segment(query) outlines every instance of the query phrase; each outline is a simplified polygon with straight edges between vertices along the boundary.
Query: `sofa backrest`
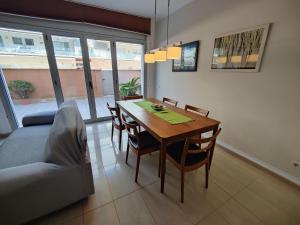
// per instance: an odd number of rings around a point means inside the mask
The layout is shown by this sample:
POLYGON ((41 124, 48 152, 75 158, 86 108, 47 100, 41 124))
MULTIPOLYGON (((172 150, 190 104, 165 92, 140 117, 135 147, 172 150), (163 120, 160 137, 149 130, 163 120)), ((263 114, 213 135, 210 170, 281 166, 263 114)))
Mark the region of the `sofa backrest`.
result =
POLYGON ((87 137, 85 124, 82 118, 75 102, 74 101, 70 101, 62 104, 59 108, 55 116, 54 121, 49 133, 45 148, 45 156, 46 162, 53 163, 61 165, 76 165, 81 164, 85 162, 86 151, 87 147, 87 137))

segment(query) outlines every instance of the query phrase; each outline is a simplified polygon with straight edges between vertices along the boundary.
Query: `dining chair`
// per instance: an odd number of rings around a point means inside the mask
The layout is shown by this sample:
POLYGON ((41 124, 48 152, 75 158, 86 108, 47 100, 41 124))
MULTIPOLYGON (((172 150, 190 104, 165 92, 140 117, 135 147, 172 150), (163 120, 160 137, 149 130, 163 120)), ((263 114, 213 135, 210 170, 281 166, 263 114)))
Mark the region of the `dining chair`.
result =
POLYGON ((205 164, 205 176, 206 180, 205 183, 205 187, 208 188, 208 182, 210 165, 211 161, 210 156, 213 153, 216 139, 222 129, 220 127, 217 132, 213 136, 203 138, 203 137, 192 138, 188 138, 184 141, 181 141, 168 145, 166 149, 166 157, 171 163, 175 165, 176 168, 180 170, 181 174, 181 202, 184 203, 184 173, 195 170, 199 168, 205 164))
POLYGON ((119 137, 118 142, 119 150, 121 150, 122 135, 122 131, 126 128, 125 127, 122 123, 120 116, 120 109, 117 107, 111 107, 108 102, 107 105, 107 107, 111 115, 112 122, 111 135, 111 139, 112 143, 113 141, 114 128, 118 130, 119 132, 119 137))
POLYGON ((124 96, 124 100, 132 100, 139 99, 143 99, 143 95, 135 95, 133 96, 124 96))
POLYGON ((176 107, 177 107, 178 101, 170 99, 170 98, 163 97, 163 102, 173 105, 176 107))
POLYGON ((193 106, 186 104, 185 107, 185 111, 188 111, 199 114, 200 115, 206 117, 208 117, 209 113, 209 111, 204 109, 193 106))
MULTIPOLYGON (((129 149, 131 149, 136 156, 137 154, 136 171, 135 178, 135 182, 137 182, 139 170, 140 158, 143 155, 154 152, 160 150, 160 143, 147 131, 140 131, 138 128, 138 124, 135 124, 127 122, 125 116, 122 112, 122 121, 125 126, 125 130, 127 131, 128 137, 127 147, 126 154, 126 159, 125 161, 127 165, 128 163, 128 159, 129 149)), ((159 153, 159 163, 158 174, 160 177, 161 162, 161 158, 159 153)))

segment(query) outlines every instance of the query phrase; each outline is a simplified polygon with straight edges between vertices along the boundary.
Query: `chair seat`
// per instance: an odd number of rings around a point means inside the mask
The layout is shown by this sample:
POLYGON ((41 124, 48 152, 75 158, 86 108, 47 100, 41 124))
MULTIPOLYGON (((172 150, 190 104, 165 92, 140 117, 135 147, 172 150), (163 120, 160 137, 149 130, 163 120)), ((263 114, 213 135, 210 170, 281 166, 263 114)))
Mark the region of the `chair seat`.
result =
MULTIPOLYGON (((168 145, 166 150, 168 155, 171 157, 179 164, 181 163, 181 158, 182 152, 184 148, 185 141, 181 141, 179 142, 173 143, 169 145, 168 145)), ((185 165, 187 166, 191 166, 200 162, 206 159, 207 155, 207 153, 205 152, 200 152, 202 153, 192 154, 187 154, 186 156, 186 160, 185 165)), ((198 146, 195 144, 191 144, 189 147, 190 150, 194 150, 198 149, 198 146)))
POLYGON ((147 131, 143 131, 139 133, 140 141, 140 145, 142 146, 138 146, 137 140, 135 138, 131 137, 129 137, 129 141, 130 143, 134 148, 139 150, 151 147, 157 147, 159 146, 159 142, 148 132, 147 131))

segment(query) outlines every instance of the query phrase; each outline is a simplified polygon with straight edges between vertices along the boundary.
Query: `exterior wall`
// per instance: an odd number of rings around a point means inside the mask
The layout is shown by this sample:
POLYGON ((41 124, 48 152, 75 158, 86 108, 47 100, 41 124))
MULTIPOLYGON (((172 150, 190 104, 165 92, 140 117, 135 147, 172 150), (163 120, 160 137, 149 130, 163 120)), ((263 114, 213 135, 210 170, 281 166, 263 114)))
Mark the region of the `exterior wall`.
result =
MULTIPOLYGON (((178 100, 181 108, 185 104, 190 104, 211 110, 210 117, 221 120, 223 129, 220 136, 219 141, 231 146, 239 151, 275 168, 292 177, 300 178, 300 170, 292 166, 291 162, 300 160, 299 142, 300 112, 300 78, 299 74, 300 68, 300 31, 299 26, 300 16, 299 12, 300 2, 295 0, 263 0, 257 1, 217 0, 213 1, 203 0, 193 2, 178 11, 170 17, 171 24, 169 32, 169 42, 182 41, 186 43, 191 41, 200 40, 198 72, 190 72, 172 73, 171 61, 163 63, 157 63, 156 80, 156 97, 160 99, 164 96, 168 96, 178 100), (260 72, 256 73, 228 72, 216 72, 210 70, 210 66, 214 41, 214 36, 271 22, 272 23, 265 49, 260 72)), ((165 42, 166 19, 158 23, 157 36, 157 47, 165 42)))
MULTIPOLYGON (((7 82, 14 80, 25 80, 30 82, 35 86, 35 91, 31 94, 30 99, 35 100, 54 98, 55 96, 52 83, 50 72, 48 69, 2 69, 7 82)), ((83 69, 62 69, 64 70, 59 70, 59 74, 64 96, 67 97, 82 97, 87 95, 83 69)), ((100 97, 104 95, 109 95, 113 94, 113 86, 112 71, 92 70, 92 77, 94 89, 94 93, 96 97, 100 97), (112 88, 105 89, 104 86, 105 85, 112 88)), ((134 77, 141 77, 141 70, 120 70, 119 73, 119 80, 120 84, 126 82, 130 79, 134 77)), ((16 95, 12 97, 17 98, 16 95)))

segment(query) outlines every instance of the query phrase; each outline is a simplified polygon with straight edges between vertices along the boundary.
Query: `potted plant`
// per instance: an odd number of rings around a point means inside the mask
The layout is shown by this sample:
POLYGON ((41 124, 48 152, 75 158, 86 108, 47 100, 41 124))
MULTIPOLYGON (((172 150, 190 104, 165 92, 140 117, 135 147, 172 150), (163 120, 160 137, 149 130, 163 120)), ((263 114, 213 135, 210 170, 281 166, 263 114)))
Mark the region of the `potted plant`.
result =
POLYGON ((136 96, 137 94, 137 92, 140 88, 140 84, 138 83, 139 77, 134 77, 126 83, 124 83, 120 84, 120 93, 121 97, 130 96, 136 96))
POLYGON ((14 94, 15 97, 16 95, 19 100, 20 98, 21 104, 27 104, 29 103, 28 98, 29 100, 30 95, 35 89, 32 83, 28 82, 29 81, 19 80, 13 80, 8 83, 8 87, 10 91, 14 94))

